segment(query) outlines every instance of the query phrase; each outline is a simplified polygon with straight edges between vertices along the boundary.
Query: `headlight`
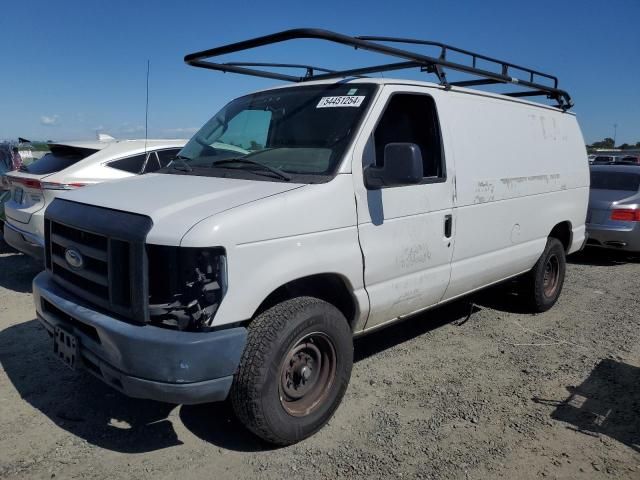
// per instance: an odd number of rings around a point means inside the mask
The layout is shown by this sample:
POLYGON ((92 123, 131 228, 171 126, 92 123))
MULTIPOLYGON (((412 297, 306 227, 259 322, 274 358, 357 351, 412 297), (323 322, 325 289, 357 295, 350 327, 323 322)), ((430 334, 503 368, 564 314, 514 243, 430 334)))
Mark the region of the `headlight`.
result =
POLYGON ((221 248, 189 248, 147 245, 150 322, 169 327, 195 331, 205 329, 210 326, 227 288, 226 252, 221 248))

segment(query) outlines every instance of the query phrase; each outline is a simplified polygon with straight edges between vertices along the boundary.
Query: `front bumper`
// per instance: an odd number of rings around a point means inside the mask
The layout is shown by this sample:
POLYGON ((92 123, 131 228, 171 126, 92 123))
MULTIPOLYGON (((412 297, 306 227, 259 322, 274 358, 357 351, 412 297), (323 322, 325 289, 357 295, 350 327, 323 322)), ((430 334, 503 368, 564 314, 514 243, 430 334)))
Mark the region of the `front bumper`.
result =
POLYGON ((38 260, 43 261, 44 257, 44 241, 35 235, 18 228, 5 221, 4 223, 3 236, 6 243, 17 250, 30 256, 38 260))
POLYGON ((640 252, 640 224, 634 224, 633 223, 623 226, 613 226, 607 225, 587 224, 588 240, 587 245, 632 252, 640 252), (627 225, 631 225, 629 228, 627 225))
POLYGON ((42 272, 33 280, 33 293, 38 319, 52 336, 57 326, 76 336, 79 341, 79 365, 105 382, 128 396, 181 404, 194 404, 225 400, 228 394, 246 342, 246 328, 238 327, 210 332, 183 332, 147 325, 132 324, 97 311, 53 282, 48 272, 42 272))

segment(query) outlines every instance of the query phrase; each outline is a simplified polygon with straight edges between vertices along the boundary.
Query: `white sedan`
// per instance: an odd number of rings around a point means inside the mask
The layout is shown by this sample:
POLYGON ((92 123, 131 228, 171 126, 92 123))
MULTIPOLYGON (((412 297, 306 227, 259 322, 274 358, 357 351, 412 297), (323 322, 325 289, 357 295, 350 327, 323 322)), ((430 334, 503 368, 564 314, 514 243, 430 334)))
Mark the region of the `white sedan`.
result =
POLYGON ((4 238, 7 243, 18 250, 38 259, 42 259, 45 233, 44 222, 44 212, 47 205, 62 191, 151 172, 167 166, 184 145, 187 140, 141 140, 102 141, 58 143, 49 145, 50 153, 26 167, 7 173, 6 177, 10 183, 11 196, 5 205, 6 219, 4 227, 4 238))

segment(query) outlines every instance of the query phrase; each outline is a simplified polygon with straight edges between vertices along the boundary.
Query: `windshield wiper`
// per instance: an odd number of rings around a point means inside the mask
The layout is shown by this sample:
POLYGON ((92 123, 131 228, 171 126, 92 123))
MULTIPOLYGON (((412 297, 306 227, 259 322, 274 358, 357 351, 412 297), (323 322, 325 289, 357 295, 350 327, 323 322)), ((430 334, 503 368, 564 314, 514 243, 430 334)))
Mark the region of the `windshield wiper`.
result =
POLYGON ((188 172, 192 172, 193 168, 184 160, 191 160, 191 158, 184 156, 176 155, 173 159, 171 163, 171 168, 182 171, 188 172), (179 162, 180 163, 176 163, 176 161, 179 162))
POLYGON ((287 181, 291 181, 291 176, 279 169, 251 160, 244 158, 232 158, 234 159, 229 159, 214 161, 211 166, 223 166, 227 164, 231 164, 235 163, 243 165, 252 166, 258 167, 264 170, 272 173, 283 180, 287 181))

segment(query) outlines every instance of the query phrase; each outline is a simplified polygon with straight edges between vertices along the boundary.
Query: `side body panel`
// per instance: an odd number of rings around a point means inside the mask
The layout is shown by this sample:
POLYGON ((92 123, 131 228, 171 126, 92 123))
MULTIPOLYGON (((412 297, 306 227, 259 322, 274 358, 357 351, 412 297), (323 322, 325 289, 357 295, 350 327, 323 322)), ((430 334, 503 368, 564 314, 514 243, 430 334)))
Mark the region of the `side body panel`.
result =
POLYGON ((449 126, 453 139, 452 146, 456 167, 456 199, 454 219, 456 226, 456 242, 452 260, 451 280, 444 299, 450 299, 530 269, 542 253, 547 237, 555 225, 568 220, 572 230, 570 252, 577 250, 584 243, 586 210, 589 191, 588 162, 583 138, 574 115, 552 109, 536 107, 521 103, 495 99, 478 95, 449 92, 449 98, 442 111, 442 122, 449 126))

